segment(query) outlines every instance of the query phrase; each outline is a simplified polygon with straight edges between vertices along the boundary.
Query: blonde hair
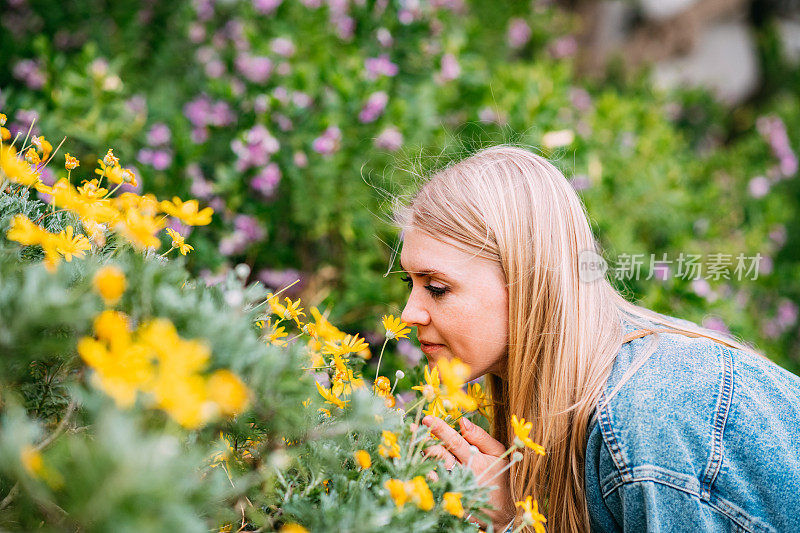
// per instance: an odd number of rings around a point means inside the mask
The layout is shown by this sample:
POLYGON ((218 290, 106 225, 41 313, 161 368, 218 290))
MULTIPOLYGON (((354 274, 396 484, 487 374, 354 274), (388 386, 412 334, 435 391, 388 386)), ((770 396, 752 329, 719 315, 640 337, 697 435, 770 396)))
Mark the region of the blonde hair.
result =
POLYGON ((447 237, 447 241, 476 255, 494 260, 502 267, 508 287, 509 323, 507 379, 487 375, 487 384, 494 401, 493 436, 508 446, 514 441, 508 421, 513 414, 533 422, 532 439, 548 449, 545 457, 529 453, 511 469, 511 492, 515 502, 531 494, 546 511, 550 532, 589 532, 589 522, 584 483, 584 461, 588 425, 623 340, 622 318, 657 335, 642 359, 623 376, 623 382, 654 352, 658 332, 651 323, 662 324, 685 334, 710 338, 727 346, 756 353, 750 346, 724 335, 684 321, 677 322, 625 300, 605 277, 589 282, 580 281, 579 254, 584 251, 599 252, 584 205, 562 173, 546 159, 527 150, 506 144, 487 148, 440 171, 424 184, 405 207, 395 210, 396 223, 402 228, 414 227, 435 237, 447 237))

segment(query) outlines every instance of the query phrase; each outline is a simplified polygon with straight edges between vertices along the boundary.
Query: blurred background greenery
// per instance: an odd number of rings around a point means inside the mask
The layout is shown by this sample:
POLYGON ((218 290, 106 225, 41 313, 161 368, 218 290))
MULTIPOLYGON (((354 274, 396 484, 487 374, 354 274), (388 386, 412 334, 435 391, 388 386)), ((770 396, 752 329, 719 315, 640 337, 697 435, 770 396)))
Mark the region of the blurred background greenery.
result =
MULTIPOLYGON (((0 36, 0 110, 8 114, 11 134, 24 133, 35 116, 34 130, 56 145, 65 134, 70 152, 82 161, 79 177, 91 177, 95 162, 110 146, 138 175, 144 191, 162 196, 199 197, 218 213, 210 227, 194 228, 187 239, 195 248, 188 267, 214 284, 239 262, 249 264, 252 279, 275 289, 301 279, 291 290, 309 306, 332 307, 331 320, 345 330, 361 332, 375 347, 381 343, 378 316, 401 310, 406 291, 392 263, 399 238, 388 222, 392 197, 409 193, 422 176, 481 147, 502 142, 520 143, 552 159, 581 193, 611 266, 639 253, 645 258, 639 278, 614 280, 626 295, 655 310, 729 331, 753 343, 785 368, 800 372, 798 314, 800 263, 797 162, 800 128, 797 7, 778 1, 605 2, 356 0, 100 1, 4 0, 0 36), (697 280, 678 276, 679 254, 701 254, 704 269, 697 280), (758 274, 735 279, 735 257, 761 255, 758 274), (707 270, 711 253, 732 258, 726 279, 707 270)), ((421 355, 413 343, 403 342, 388 359, 388 371, 414 364, 421 355)))

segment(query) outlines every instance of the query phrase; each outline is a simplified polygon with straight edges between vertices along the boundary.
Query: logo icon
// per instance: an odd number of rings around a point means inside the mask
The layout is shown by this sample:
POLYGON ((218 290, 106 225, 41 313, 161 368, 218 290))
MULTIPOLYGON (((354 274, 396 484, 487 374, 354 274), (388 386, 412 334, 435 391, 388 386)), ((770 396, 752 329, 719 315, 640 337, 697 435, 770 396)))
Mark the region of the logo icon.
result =
POLYGON ((585 250, 579 253, 578 260, 578 270, 579 278, 581 282, 589 283, 595 281, 604 277, 608 267, 607 263, 601 255, 591 250, 585 250))

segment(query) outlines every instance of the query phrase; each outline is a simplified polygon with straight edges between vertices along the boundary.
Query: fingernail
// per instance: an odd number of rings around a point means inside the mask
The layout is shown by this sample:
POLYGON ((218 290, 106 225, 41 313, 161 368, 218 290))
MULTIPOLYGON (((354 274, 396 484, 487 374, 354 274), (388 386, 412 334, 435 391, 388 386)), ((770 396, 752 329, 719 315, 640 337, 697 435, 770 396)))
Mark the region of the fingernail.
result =
POLYGON ((473 426, 473 423, 469 420, 465 418, 461 418, 460 420, 462 424, 462 429, 465 431, 471 430, 473 426))
POLYGON ((431 424, 432 422, 432 417, 428 415, 424 416, 426 417, 423 417, 421 422, 427 426, 431 424))

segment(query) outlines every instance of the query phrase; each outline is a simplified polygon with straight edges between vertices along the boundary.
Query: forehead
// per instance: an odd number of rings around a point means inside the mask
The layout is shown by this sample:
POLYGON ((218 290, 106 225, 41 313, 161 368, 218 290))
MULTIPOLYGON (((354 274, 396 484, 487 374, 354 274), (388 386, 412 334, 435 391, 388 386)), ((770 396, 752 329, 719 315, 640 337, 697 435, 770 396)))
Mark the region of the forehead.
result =
POLYGON ((437 271, 444 274, 458 275, 476 267, 483 259, 460 249, 453 245, 433 237, 426 233, 414 228, 410 228, 404 231, 402 250, 400 260, 401 268, 409 272, 416 272, 437 271))

